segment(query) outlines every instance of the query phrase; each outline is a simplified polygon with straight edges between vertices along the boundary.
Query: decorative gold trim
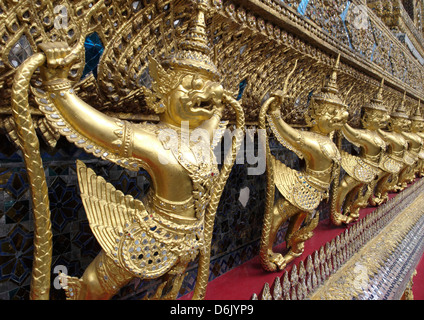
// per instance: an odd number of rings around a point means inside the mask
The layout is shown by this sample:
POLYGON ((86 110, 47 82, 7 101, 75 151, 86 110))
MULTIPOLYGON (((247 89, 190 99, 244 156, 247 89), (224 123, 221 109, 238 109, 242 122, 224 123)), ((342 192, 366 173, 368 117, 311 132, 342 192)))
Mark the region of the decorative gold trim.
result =
POLYGON ((360 294, 363 293, 364 288, 360 282, 373 278, 375 276, 390 254, 394 252, 397 246, 411 229, 424 215, 424 198, 421 191, 415 201, 400 214, 375 237, 369 241, 366 245, 353 255, 344 266, 329 278, 310 298, 312 300, 350 300, 357 299, 360 294), (360 274, 358 274, 358 268, 360 268, 360 274))

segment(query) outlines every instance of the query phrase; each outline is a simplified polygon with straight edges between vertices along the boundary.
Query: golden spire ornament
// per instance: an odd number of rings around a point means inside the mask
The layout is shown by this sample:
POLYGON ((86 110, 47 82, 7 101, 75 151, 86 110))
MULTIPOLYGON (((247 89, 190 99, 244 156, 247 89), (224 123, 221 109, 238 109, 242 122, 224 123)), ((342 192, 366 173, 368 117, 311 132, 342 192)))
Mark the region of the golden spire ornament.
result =
POLYGON ((207 76, 218 80, 221 77, 218 70, 211 58, 211 50, 208 44, 208 39, 206 31, 205 13, 208 9, 207 1, 201 0, 196 3, 198 9, 196 18, 191 20, 189 29, 185 37, 178 45, 178 49, 175 54, 171 55, 162 62, 164 67, 168 66, 174 69, 184 69, 191 70, 195 69, 199 72, 203 73, 207 76))

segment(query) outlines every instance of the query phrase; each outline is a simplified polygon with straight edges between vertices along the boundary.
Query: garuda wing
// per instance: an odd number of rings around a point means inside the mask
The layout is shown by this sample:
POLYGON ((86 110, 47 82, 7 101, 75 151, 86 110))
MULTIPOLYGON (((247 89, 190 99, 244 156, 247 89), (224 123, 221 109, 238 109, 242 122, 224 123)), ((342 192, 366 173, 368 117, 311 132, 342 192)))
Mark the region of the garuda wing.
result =
POLYGON ((96 175, 92 169, 86 167, 84 162, 77 160, 77 172, 82 201, 92 230, 103 250, 112 257, 118 242, 129 225, 137 220, 137 216, 141 216, 146 210, 143 203, 129 195, 125 196, 122 192, 116 189, 112 184, 108 183, 101 177, 96 175))
POLYGON ((157 278, 169 271, 174 264, 182 257, 186 259, 194 259, 197 255, 199 248, 203 245, 196 228, 188 230, 164 218, 158 213, 151 209, 146 208, 143 202, 123 193, 99 176, 91 169, 86 167, 82 161, 77 161, 77 172, 82 200, 92 232, 107 255, 116 263, 135 276, 147 279, 157 278))

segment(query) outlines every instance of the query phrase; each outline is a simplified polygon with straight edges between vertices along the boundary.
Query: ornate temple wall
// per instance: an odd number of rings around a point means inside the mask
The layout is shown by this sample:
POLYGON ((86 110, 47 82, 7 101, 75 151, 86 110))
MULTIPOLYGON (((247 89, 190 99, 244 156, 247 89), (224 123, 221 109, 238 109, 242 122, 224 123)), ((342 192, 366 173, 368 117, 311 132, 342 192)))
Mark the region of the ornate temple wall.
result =
MULTIPOLYGON (((57 147, 52 149, 43 144, 42 152, 49 192, 52 216, 53 243, 52 278, 53 284, 60 270, 74 276, 81 276, 88 265, 100 251, 100 246, 92 234, 79 194, 79 190, 75 167, 75 160, 80 159, 120 190, 139 198, 147 193, 150 183, 148 174, 144 171, 137 173, 127 171, 117 166, 88 155, 64 139, 60 139, 57 147)), ((6 300, 17 299, 28 299, 33 255, 33 223, 29 188, 25 167, 20 155, 8 140, 3 140, 1 158, 1 214, 0 299, 6 300)), ((253 166, 240 164, 234 167, 224 191, 218 210, 213 238, 210 280, 215 278, 251 259, 258 254, 261 229, 257 227, 262 224, 266 184, 265 173, 257 176, 247 174, 247 168, 253 166)), ((160 281, 143 281, 135 280, 123 290, 115 299, 135 299, 144 297, 147 293, 151 295, 160 281)), ((276 156, 295 168, 299 167, 298 158, 275 141, 272 148, 276 156)), ((181 290, 181 295, 189 292, 193 289, 196 277, 197 263, 193 262, 181 290)), ((51 291, 51 299, 65 299, 64 292, 53 285, 51 291)), ((324 204, 321 208, 322 219, 328 218, 328 204, 324 204)), ((277 243, 283 242, 283 227, 277 243)))
MULTIPOLYGON (((207 22, 216 60, 223 75, 223 82, 243 104, 249 125, 256 126, 259 106, 273 90, 280 88, 295 58, 300 58, 301 68, 290 86, 294 104, 287 111, 289 121, 296 126, 305 127, 304 117, 311 93, 321 85, 324 72, 333 65, 337 52, 342 54, 341 72, 339 76, 341 93, 349 103, 350 123, 359 127, 360 109, 374 93, 382 77, 386 79, 384 101, 392 111, 401 101, 405 90, 407 112, 411 113, 423 97, 424 59, 420 35, 399 29, 393 34, 383 19, 383 5, 378 1, 368 1, 371 10, 366 8, 367 1, 294 1, 255 1, 214 1, 219 9, 207 22)), ((70 72, 75 79, 82 77, 75 90, 86 101, 98 109, 130 121, 157 120, 139 96, 141 86, 152 86, 146 67, 147 54, 159 57, 174 48, 175 38, 187 25, 190 13, 183 1, 106 1, 108 7, 97 15, 88 30, 79 30, 77 20, 89 10, 88 1, 61 1, 53 3, 69 9, 68 27, 55 29, 54 24, 59 15, 48 0, 16 5, 11 0, 0 4, 0 110, 2 134, 0 144, 0 299, 28 299, 33 253, 33 226, 29 186, 24 163, 16 145, 16 135, 10 123, 10 93, 14 69, 36 51, 38 43, 48 40, 65 40, 72 46, 85 31, 85 61, 70 72)), ((57 288, 57 273, 63 271, 79 277, 101 248, 90 229, 79 194, 74 161, 80 159, 124 193, 139 197, 147 193, 150 183, 147 172, 131 172, 85 152, 63 138, 53 137, 43 124, 39 113, 34 107, 33 116, 39 123, 38 128, 52 214, 53 244, 52 283, 51 299, 64 299, 64 292, 57 288)), ((210 281, 258 254, 265 197, 266 175, 247 175, 249 164, 235 164, 218 207, 212 244, 210 281)), ((114 298, 119 299, 138 299, 153 291, 158 281, 144 282, 135 279, 114 298)), ((277 158, 296 169, 300 168, 299 158, 273 139, 270 148, 277 158)), ((194 289, 197 261, 189 266, 180 294, 184 294, 194 289)), ((406 11, 417 25, 421 24, 420 11, 408 5, 406 11)), ((328 218, 329 204, 324 201, 319 208, 322 220, 328 218)), ((355 147, 344 141, 343 149, 354 152, 355 147)), ((226 114, 229 121, 233 120, 233 114, 226 114)), ((277 244, 284 241, 280 234, 277 244)))

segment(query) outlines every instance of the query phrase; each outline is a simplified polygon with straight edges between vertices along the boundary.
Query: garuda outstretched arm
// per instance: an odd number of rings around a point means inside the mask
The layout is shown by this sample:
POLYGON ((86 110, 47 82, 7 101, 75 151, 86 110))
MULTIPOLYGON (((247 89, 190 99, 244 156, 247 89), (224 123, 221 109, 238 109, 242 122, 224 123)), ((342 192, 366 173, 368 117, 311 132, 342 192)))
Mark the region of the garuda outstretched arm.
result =
POLYGON ((97 110, 86 103, 73 92, 71 84, 67 77, 70 68, 77 57, 69 54, 71 50, 66 43, 57 42, 39 45, 47 57, 47 65, 40 68, 43 79, 44 88, 47 92, 46 98, 38 99, 41 109, 47 117, 61 133, 69 138, 72 132, 77 144, 83 144, 84 149, 98 156, 112 161, 132 170, 139 170, 139 165, 135 159, 145 163, 154 156, 151 151, 158 150, 158 145, 150 145, 158 142, 154 139, 148 139, 149 133, 135 128, 128 122, 111 117, 97 110), (143 144, 135 145, 134 141, 143 141, 143 144))
POLYGON ((287 123, 283 120, 279 106, 282 102, 282 98, 278 96, 274 96, 265 102, 262 108, 269 110, 268 115, 268 119, 270 126, 276 137, 279 142, 287 148, 297 154, 301 159, 308 155, 308 150, 304 148, 303 137, 300 131, 292 127, 287 123))
POLYGON ((361 131, 352 127, 348 124, 346 123, 343 128, 342 130, 343 134, 346 138, 348 140, 352 143, 356 145, 362 145, 363 143, 363 136, 361 133, 361 131))

